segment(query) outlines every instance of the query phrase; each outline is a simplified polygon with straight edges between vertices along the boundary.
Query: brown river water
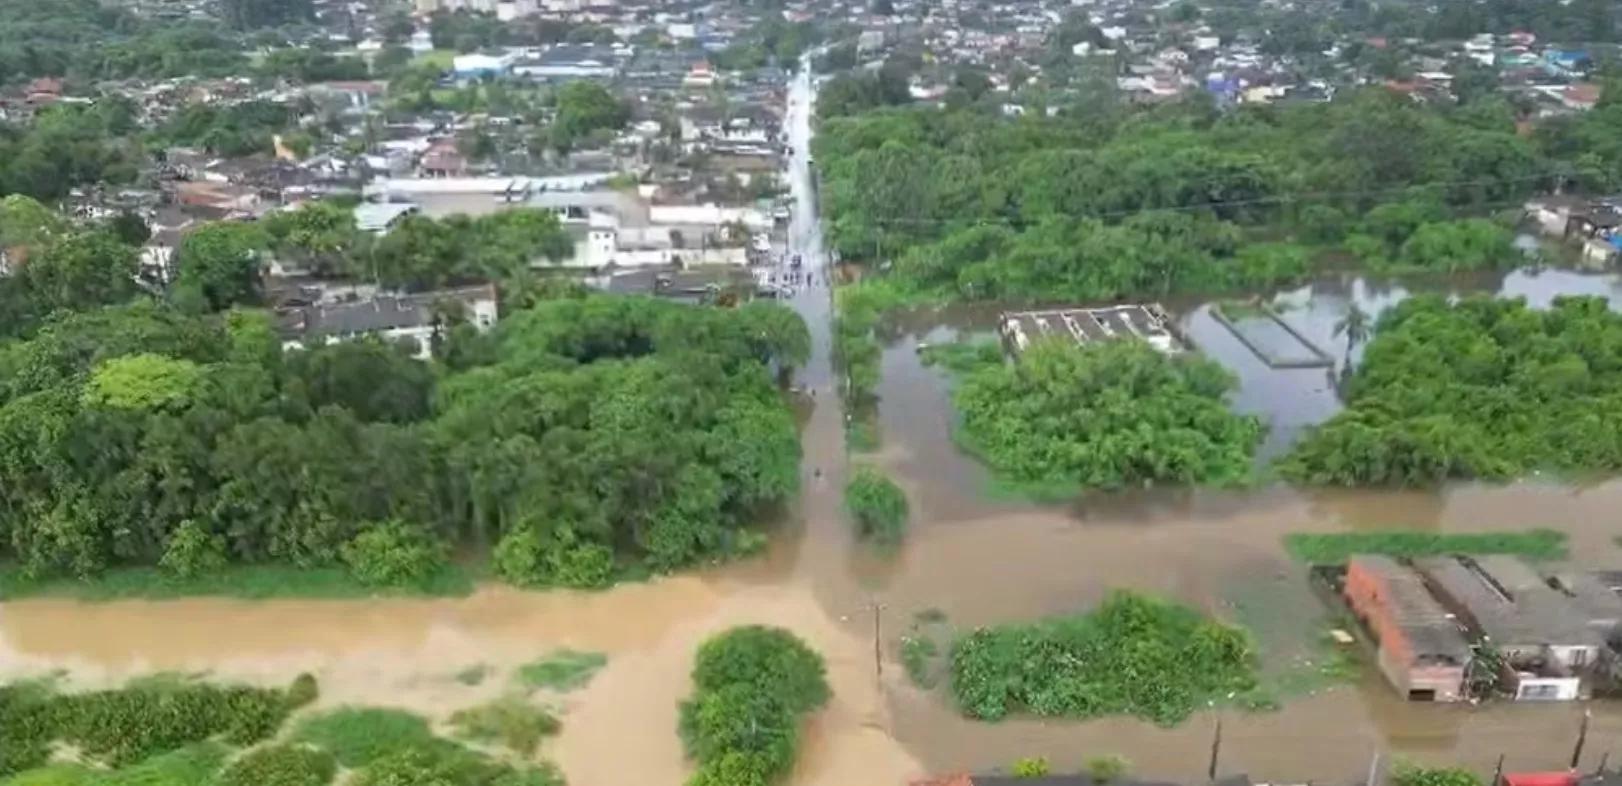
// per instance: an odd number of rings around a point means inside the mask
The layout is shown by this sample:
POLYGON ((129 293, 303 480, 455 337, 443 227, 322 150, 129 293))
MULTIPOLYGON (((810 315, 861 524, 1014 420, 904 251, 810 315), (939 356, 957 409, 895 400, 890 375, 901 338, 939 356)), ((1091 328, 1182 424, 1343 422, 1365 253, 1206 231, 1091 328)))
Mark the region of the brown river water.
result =
MULTIPOLYGON (((1280 546, 1284 533, 1398 526, 1443 530, 1557 528, 1570 534, 1573 560, 1581 565, 1622 566, 1616 536, 1622 481, 1455 486, 1433 491, 1153 490, 1050 505, 998 500, 980 467, 954 450, 947 380, 918 361, 915 344, 989 329, 990 311, 950 310, 902 314, 889 329, 879 414, 885 447, 876 457, 908 491, 914 513, 906 543, 885 555, 854 544, 837 499, 847 461, 828 359, 827 291, 812 288, 793 301, 813 326, 813 358, 800 380, 824 395, 804 401, 804 491, 766 555, 735 565, 592 593, 519 591, 487 586, 469 598, 257 602, 213 599, 93 604, 43 599, 0 604, 0 680, 62 671, 71 685, 99 685, 154 671, 205 672, 217 678, 280 683, 305 670, 321 678, 324 705, 359 703, 406 707, 439 718, 503 691, 501 676, 467 687, 453 676, 471 665, 508 669, 558 647, 604 652, 610 661, 585 688, 556 698, 564 712, 564 732, 542 752, 560 763, 573 786, 678 785, 689 771, 674 729, 695 646, 711 633, 742 623, 782 624, 807 639, 828 661, 834 701, 812 719, 792 782, 797 786, 886 786, 929 772, 1005 768, 1019 757, 1044 755, 1062 772, 1100 754, 1123 755, 1140 776, 1203 779, 1218 716, 1223 723, 1222 770, 1268 780, 1361 782, 1372 754, 1490 769, 1501 754, 1513 770, 1564 767, 1584 708, 1576 705, 1426 706, 1402 702, 1372 678, 1288 697, 1275 713, 1209 710, 1170 730, 1133 720, 969 722, 953 711, 943 687, 927 692, 911 686, 897 660, 899 641, 917 612, 938 608, 954 629, 1084 609, 1115 587, 1149 590, 1233 619, 1238 601, 1260 609, 1258 636, 1268 661, 1293 657, 1320 627, 1323 611, 1280 546), (875 674, 875 606, 883 674, 875 674)), ((1325 370, 1272 371, 1255 359, 1196 303, 1168 303, 1195 344, 1240 377, 1235 407, 1264 415, 1272 426, 1266 451, 1273 454, 1339 406, 1325 370)), ((1277 295, 1296 328, 1340 357, 1345 351, 1332 326, 1352 301, 1374 314, 1407 291, 1358 279, 1335 279, 1277 295)), ((1556 292, 1598 294, 1622 301, 1622 285, 1614 275, 1546 271, 1437 282, 1443 290, 1518 293, 1543 304, 1556 292)), ((1596 702, 1585 766, 1613 747, 1622 756, 1622 709, 1596 702)), ((799 246, 816 252, 815 224, 796 220, 799 246)))

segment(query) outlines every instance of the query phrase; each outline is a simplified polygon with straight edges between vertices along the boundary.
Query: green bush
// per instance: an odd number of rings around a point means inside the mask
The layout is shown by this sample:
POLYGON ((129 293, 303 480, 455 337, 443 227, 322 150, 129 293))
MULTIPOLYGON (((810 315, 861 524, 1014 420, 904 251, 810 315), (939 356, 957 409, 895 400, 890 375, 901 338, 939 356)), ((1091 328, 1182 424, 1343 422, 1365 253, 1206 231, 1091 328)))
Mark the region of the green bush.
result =
POLYGON ((520 696, 506 696, 485 704, 455 712, 449 720, 458 737, 481 742, 498 742, 527 757, 535 752, 543 738, 557 733, 562 725, 551 713, 520 696))
POLYGON ((367 528, 340 549, 343 560, 357 579, 369 585, 382 587, 423 586, 447 565, 444 545, 420 528, 397 521, 391 521, 367 528))
POLYGON ((287 703, 290 708, 295 709, 303 707, 316 701, 319 697, 319 686, 314 676, 305 672, 297 675, 288 688, 287 697, 287 703))
POLYGON ((777 628, 743 625, 708 639, 699 649, 693 671, 694 695, 681 704, 678 731, 688 754, 700 764, 688 786, 766 785, 775 781, 791 770, 798 746, 801 716, 823 705, 829 699, 822 659, 791 633, 777 628))
POLYGON ((846 508, 856 524, 858 532, 862 537, 872 539, 882 544, 893 544, 901 541, 908 515, 908 504, 904 492, 892 481, 875 468, 867 465, 859 465, 844 489, 844 500, 846 508))
POLYGON ((332 781, 338 765, 332 754, 312 748, 295 745, 274 745, 253 750, 234 761, 223 771, 218 782, 219 786, 322 786, 332 781))
POLYGON ((1519 532, 1445 533, 1411 530, 1393 530, 1335 533, 1293 533, 1285 536, 1285 548, 1298 559, 1308 563, 1326 565, 1343 564, 1354 554, 1378 554, 1396 557, 1414 558, 1452 554, 1511 554, 1531 559, 1546 560, 1564 559, 1567 555, 1566 534, 1548 529, 1535 529, 1519 532))
POLYGON ((550 766, 515 768, 454 744, 445 743, 400 751, 379 759, 356 774, 350 782, 355 786, 563 786, 563 778, 550 766))
POLYGON ((1120 778, 1125 775, 1129 768, 1129 763, 1122 757, 1115 755, 1107 755, 1091 758, 1086 763, 1086 771, 1095 784, 1103 784, 1120 778))
POLYGON ((1050 765, 1045 757, 1026 757, 1018 760, 1013 764, 1012 773, 1016 778, 1031 778, 1044 777, 1050 773, 1050 765))
POLYGON ((606 586, 613 580, 615 566, 614 555, 608 547, 594 543, 548 543, 540 534, 526 527, 505 534, 494 549, 493 563, 496 574, 508 582, 521 587, 561 586, 588 589, 606 586))
POLYGON ((423 717, 402 710, 374 708, 344 707, 304 719, 294 730, 291 741, 311 744, 332 753, 341 765, 352 768, 364 766, 383 757, 433 744, 435 738, 423 717))
POLYGON ((573 651, 565 648, 557 650, 535 661, 520 666, 516 675, 518 682, 531 690, 544 688, 559 692, 566 692, 584 686, 607 661, 607 657, 601 653, 573 651))
POLYGON ((1165 726, 1177 724, 1209 701, 1225 700, 1230 693, 1242 693, 1255 685, 1254 654, 1244 631, 1205 618, 1188 608, 1126 592, 1116 592, 1091 613, 1028 624, 1012 624, 977 630, 955 642, 951 655, 952 688, 961 711, 973 719, 998 720, 1013 712, 1025 711, 1044 716, 1087 718, 1118 714, 1136 715, 1165 726))
POLYGON ((698 692, 703 693, 734 684, 744 684, 782 699, 790 712, 803 713, 822 706, 829 697, 822 658, 786 629, 757 625, 735 627, 704 642, 697 652, 692 678, 698 692))
POLYGON ((1482 786, 1483 782, 1481 778, 1470 771, 1459 768, 1423 768, 1400 762, 1394 769, 1392 781, 1397 786, 1482 786))
POLYGON ((159 567, 181 579, 191 579, 223 570, 228 564, 224 537, 209 532, 195 520, 185 520, 171 535, 165 550, 159 562, 159 567))

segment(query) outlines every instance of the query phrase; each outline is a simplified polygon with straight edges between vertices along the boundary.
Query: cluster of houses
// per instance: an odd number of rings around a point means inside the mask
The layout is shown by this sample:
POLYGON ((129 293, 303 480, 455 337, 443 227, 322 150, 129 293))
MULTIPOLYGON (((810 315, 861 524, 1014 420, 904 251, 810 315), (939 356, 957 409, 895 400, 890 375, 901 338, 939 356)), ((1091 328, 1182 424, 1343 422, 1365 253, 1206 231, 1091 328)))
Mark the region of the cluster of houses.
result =
MULTIPOLYGON (((1078 0, 1074 2, 975 3, 898 0, 889 13, 874 13, 872 3, 836 3, 828 13, 859 30, 857 52, 868 68, 877 68, 890 53, 920 53, 925 65, 912 78, 911 93, 917 101, 940 101, 948 94, 955 73, 964 65, 983 69, 1008 114, 1022 114, 1029 102, 1021 100, 1021 88, 1034 86, 1049 110, 1066 102, 1079 70, 1109 78, 1122 100, 1158 104, 1203 91, 1223 105, 1329 101, 1340 88, 1379 83, 1422 101, 1455 101, 1454 81, 1465 67, 1496 70, 1504 92, 1521 98, 1531 114, 1541 117, 1593 108, 1598 98, 1599 86, 1590 80, 1597 66, 1587 50, 1539 40, 1531 33, 1484 34, 1467 40, 1443 41, 1347 36, 1312 54, 1283 51, 1255 32, 1239 33, 1202 21, 1198 12, 1181 18, 1170 3, 1146 4, 1138 0, 1078 0)), ((1090 86, 1084 98, 1097 98, 1090 86)))
POLYGON ((1525 213, 1545 235, 1580 249, 1583 259, 1600 263, 1609 262, 1622 252, 1622 197, 1597 199, 1571 195, 1553 195, 1531 200, 1525 206, 1525 213))
POLYGON ((1405 560, 1379 555, 1352 556, 1339 579, 1340 595, 1373 644, 1379 670, 1399 693, 1410 700, 1448 702, 1467 700, 1487 692, 1503 692, 1519 700, 1573 700, 1587 698, 1610 687, 1616 655, 1611 646, 1622 636, 1622 574, 1577 571, 1543 572, 1513 556, 1443 556, 1405 560))

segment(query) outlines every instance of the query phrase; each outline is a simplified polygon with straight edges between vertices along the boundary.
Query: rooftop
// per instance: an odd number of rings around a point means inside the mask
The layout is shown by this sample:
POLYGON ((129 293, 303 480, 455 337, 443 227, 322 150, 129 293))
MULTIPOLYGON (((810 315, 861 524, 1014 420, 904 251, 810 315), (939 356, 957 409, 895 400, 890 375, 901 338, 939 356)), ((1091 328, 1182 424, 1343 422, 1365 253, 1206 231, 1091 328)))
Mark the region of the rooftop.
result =
POLYGON ((1388 593, 1384 599, 1394 621, 1402 629, 1413 648, 1416 657, 1446 658, 1462 664, 1469 656, 1469 645, 1455 620, 1428 589, 1419 573, 1394 559, 1383 555, 1354 555, 1348 563, 1384 580, 1388 593))
POLYGON ((1603 646, 1604 638, 1591 628, 1588 621, 1571 598, 1549 586, 1524 562, 1507 555, 1492 555, 1476 558, 1442 557, 1419 560, 1414 564, 1444 595, 1464 608, 1486 637, 1505 646, 1527 645, 1538 646, 1549 644, 1583 646, 1603 646))

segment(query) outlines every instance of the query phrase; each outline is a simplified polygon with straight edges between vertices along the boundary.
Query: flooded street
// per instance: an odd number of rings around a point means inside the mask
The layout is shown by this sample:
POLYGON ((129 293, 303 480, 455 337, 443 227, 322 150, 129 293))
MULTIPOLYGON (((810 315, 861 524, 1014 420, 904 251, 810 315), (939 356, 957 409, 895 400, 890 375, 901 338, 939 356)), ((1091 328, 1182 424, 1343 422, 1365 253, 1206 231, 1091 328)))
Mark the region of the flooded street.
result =
MULTIPOLYGON (((1152 590, 1235 620, 1239 603, 1256 604, 1279 630, 1314 631, 1323 612, 1280 545, 1285 533, 1404 526, 1435 530, 1558 529, 1570 534, 1573 560, 1585 566, 1622 567, 1616 511, 1622 510, 1622 480, 1585 485, 1527 482, 1505 486, 1458 485, 1435 491, 1301 491, 1270 485, 1239 491, 1151 490, 1042 506, 989 495, 986 472, 954 449, 948 379, 920 362, 915 346, 990 330, 996 311, 966 308, 904 313, 887 326, 879 411, 882 449, 874 456, 908 492, 914 516, 904 545, 889 555, 854 544, 838 498, 848 463, 829 353, 829 290, 821 286, 802 290, 792 301, 811 326, 814 353, 797 381, 818 394, 805 402, 803 494, 766 555, 744 563, 597 592, 523 592, 493 585, 463 599, 253 602, 213 599, 95 604, 40 599, 0 604, 0 680, 65 670, 72 685, 97 685, 152 671, 206 672, 219 678, 281 683, 303 670, 319 676, 325 705, 353 702, 407 707, 437 718, 495 696, 502 681, 463 685, 456 672, 481 664, 504 671, 559 647, 604 652, 609 662, 587 687, 562 697, 564 732, 542 750, 562 766, 572 786, 674 785, 689 772, 676 733, 677 702, 686 695, 694 648, 707 636, 735 624, 766 623, 790 627, 826 657, 834 700, 814 718, 791 783, 801 786, 889 786, 928 772, 1005 767, 1021 756, 1046 756, 1059 772, 1106 753, 1125 756, 1138 776, 1198 780, 1205 776, 1217 711, 1203 712, 1174 730, 1132 721, 974 723, 958 717, 942 687, 928 693, 911 686, 896 659, 899 640, 918 613, 937 609, 955 629, 1087 608, 1114 587, 1152 590), (882 678, 874 666, 875 614, 884 658, 882 678)), ((1361 683, 1288 698, 1276 713, 1223 712, 1221 771, 1277 781, 1361 781, 1373 752, 1489 771, 1501 753, 1511 769, 1554 769, 1568 761, 1583 708, 1577 705, 1424 706, 1401 702, 1370 674, 1361 683)), ((1296 330, 1345 363, 1347 341, 1334 330, 1352 303, 1374 317, 1413 290, 1501 292, 1545 303, 1558 293, 1602 295, 1622 304, 1622 282, 1616 275, 1550 271, 1474 277, 1400 287, 1341 277, 1280 293, 1271 301, 1296 330)), ((1209 314, 1209 303, 1168 303, 1185 335, 1240 378, 1234 405, 1269 420, 1268 452, 1275 453, 1339 408, 1330 369, 1275 370, 1260 361, 1209 314)), ((796 201, 790 242, 822 279, 825 261, 806 164, 811 89, 803 73, 791 91, 790 123, 796 201)), ((1610 750, 1622 756, 1622 707, 1596 702, 1585 765, 1610 750)), ((1292 646, 1258 634, 1264 648, 1292 646)))

